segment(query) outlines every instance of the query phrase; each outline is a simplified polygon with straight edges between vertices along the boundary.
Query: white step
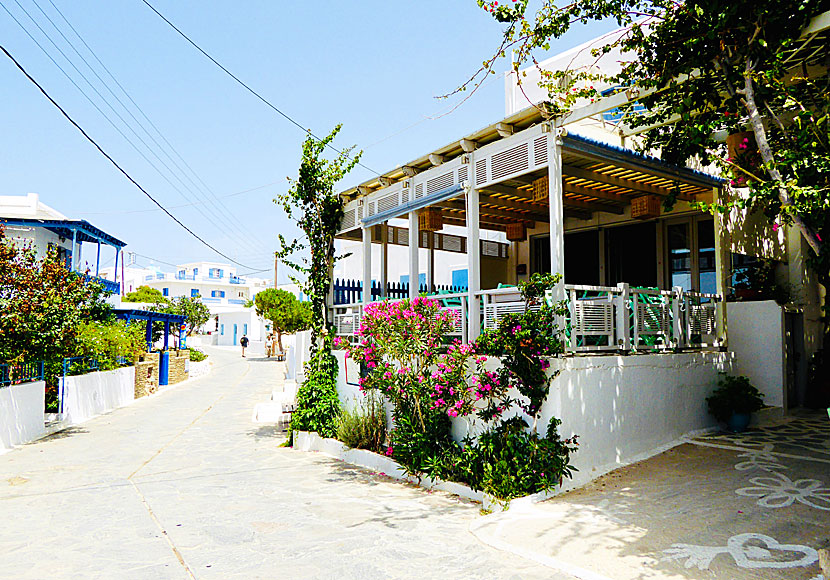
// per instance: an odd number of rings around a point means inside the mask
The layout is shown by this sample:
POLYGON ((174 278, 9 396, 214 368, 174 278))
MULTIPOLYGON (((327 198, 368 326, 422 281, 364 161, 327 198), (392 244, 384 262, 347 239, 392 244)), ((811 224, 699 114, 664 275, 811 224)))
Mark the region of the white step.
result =
POLYGON ((267 403, 259 403, 255 405, 253 412, 252 421, 256 423, 277 423, 288 422, 290 419, 290 414, 284 413, 283 410, 283 404, 279 402, 271 402, 267 403))

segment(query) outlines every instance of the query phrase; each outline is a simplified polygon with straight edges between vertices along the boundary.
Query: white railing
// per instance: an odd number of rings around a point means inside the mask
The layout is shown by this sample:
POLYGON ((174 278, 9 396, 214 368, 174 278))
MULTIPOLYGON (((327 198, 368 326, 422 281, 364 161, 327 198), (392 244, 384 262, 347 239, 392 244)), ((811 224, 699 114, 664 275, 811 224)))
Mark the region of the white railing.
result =
MULTIPOLYGON (((703 349, 720 347, 723 343, 723 330, 720 326, 719 310, 723 308, 723 299, 719 295, 688 292, 679 287, 668 290, 632 287, 624 283, 614 286, 564 285, 568 311, 559 325, 565 329, 565 351, 570 352, 650 352, 681 349, 703 349)), ((517 288, 512 287, 476 292, 480 303, 481 329, 495 329, 506 315, 526 312, 527 307, 517 288)), ((452 312, 453 328, 448 335, 466 342, 469 338, 469 324, 470 312, 467 293, 430 296, 442 303, 441 310, 452 312)), ((333 317, 335 332, 338 336, 351 337, 357 334, 362 314, 362 303, 334 306, 333 317)), ((548 304, 553 299, 549 293, 548 304)))

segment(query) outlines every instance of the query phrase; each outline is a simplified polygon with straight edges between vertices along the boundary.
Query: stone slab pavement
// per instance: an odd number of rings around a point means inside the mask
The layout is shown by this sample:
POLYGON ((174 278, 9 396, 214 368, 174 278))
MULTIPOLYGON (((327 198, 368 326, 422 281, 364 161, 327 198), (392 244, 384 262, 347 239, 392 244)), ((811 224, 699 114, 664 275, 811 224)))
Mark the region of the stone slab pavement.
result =
POLYGON ((754 579, 821 579, 815 551, 830 546, 830 421, 824 411, 787 417, 781 424, 736 435, 702 436, 650 459, 612 472, 584 487, 535 505, 516 505, 506 512, 478 519, 470 528, 481 541, 589 580, 701 579, 745 580, 754 579))
POLYGON ((267 400, 279 381, 281 363, 256 357, 241 358, 236 350, 205 347, 214 363, 212 373, 0 456, 0 579, 72 579, 143 580, 162 579, 351 578, 568 579, 572 577, 511 553, 492 548, 469 532, 469 526, 480 520, 479 505, 402 484, 325 457, 278 447, 283 439, 273 428, 251 424, 253 405, 267 400))

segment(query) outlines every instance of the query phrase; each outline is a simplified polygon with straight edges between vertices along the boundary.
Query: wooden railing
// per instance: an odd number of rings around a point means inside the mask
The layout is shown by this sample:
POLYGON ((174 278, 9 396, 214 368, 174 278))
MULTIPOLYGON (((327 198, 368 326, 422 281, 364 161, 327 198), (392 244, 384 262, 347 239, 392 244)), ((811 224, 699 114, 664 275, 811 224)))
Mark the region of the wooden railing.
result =
MULTIPOLYGON (((633 352, 657 352, 687 349, 698 350, 717 348, 723 344, 723 330, 719 325, 719 312, 723 307, 723 299, 719 295, 688 292, 678 287, 668 290, 632 287, 625 283, 610 287, 565 284, 567 311, 559 324, 564 330, 565 351, 574 353, 633 352)), ((527 307, 517 288, 503 288, 476 292, 476 296, 480 302, 481 329, 495 329, 506 315, 525 312, 527 307)), ((455 327, 449 336, 458 338, 465 342, 469 339, 469 295, 465 292, 430 296, 442 303, 441 309, 452 312, 455 327)), ((352 338, 359 330, 363 304, 356 302, 347 304, 337 304, 333 309, 333 318, 336 335, 352 338)), ((552 304, 552 295, 546 300, 552 304)))

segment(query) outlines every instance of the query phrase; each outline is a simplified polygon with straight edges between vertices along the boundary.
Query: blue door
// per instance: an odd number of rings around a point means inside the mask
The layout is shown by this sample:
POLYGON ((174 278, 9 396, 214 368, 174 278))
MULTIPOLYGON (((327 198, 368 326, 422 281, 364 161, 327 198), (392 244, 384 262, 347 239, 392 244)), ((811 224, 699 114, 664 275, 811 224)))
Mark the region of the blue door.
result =
POLYGON ((237 324, 234 324, 233 327, 233 344, 236 345, 237 343, 237 324))

